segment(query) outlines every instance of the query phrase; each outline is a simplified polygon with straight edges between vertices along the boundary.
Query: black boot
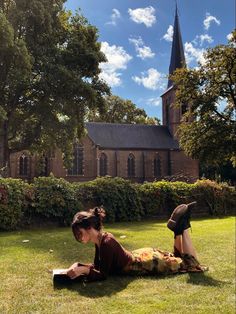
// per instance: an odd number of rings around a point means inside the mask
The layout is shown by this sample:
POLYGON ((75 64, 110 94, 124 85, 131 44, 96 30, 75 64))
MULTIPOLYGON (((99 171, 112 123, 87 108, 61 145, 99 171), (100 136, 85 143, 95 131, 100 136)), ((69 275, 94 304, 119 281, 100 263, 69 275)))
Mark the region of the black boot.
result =
POLYGON ((191 228, 190 220, 191 216, 191 212, 194 207, 195 207, 196 203, 196 201, 192 202, 188 204, 187 205, 188 208, 183 218, 182 228, 182 232, 187 229, 190 228, 191 228))
POLYGON ((183 231, 191 227, 190 223, 191 211, 196 202, 191 202, 193 203, 186 204, 182 204, 176 207, 172 213, 172 214, 169 220, 168 219, 167 227, 174 232, 175 236, 180 235, 184 232, 183 231))

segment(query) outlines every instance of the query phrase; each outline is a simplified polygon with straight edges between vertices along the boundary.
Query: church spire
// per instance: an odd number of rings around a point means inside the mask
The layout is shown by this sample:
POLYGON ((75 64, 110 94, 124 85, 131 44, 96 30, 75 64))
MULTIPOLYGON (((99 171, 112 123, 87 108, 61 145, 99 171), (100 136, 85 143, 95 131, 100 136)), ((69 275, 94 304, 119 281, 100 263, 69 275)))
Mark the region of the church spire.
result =
MULTIPOLYGON (((180 68, 185 67, 186 63, 185 64, 185 59, 183 46, 180 28, 179 21, 178 11, 177 2, 176 3, 176 8, 174 26, 173 38, 171 56, 170 64, 169 69, 169 75, 173 74, 174 71, 178 68, 180 68)), ((169 79, 167 88, 172 87, 173 83, 171 79, 169 79)))

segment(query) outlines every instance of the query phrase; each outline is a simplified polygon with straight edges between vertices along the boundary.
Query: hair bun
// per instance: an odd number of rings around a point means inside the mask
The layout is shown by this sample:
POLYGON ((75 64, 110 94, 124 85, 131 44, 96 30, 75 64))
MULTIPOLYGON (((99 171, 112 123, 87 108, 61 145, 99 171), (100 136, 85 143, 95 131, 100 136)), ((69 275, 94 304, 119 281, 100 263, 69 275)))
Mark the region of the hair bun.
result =
POLYGON ((105 211, 102 206, 100 207, 96 207, 91 210, 91 213, 96 217, 101 219, 102 220, 105 216, 105 211))

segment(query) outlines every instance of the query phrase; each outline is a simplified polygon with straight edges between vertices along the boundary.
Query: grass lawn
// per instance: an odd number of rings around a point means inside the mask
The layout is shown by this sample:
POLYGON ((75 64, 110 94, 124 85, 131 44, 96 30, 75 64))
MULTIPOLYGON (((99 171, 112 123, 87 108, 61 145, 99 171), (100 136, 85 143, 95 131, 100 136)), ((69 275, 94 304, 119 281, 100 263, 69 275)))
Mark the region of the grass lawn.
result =
MULTIPOLYGON (((54 268, 66 268, 75 261, 88 262, 93 261, 93 245, 84 245, 77 242, 73 239, 70 228, 56 228, 4 233, 0 233, 0 313, 20 314, 25 313, 37 313, 41 314, 62 313, 75 314, 86 313, 130 313, 182 313, 235 313, 235 217, 196 220, 192 221, 192 238, 198 253, 199 260, 205 265, 209 265, 209 271, 203 274, 185 274, 162 277, 114 277, 102 282, 77 284, 69 288, 53 289, 51 275, 48 270, 54 268), (21 241, 28 239, 27 244, 21 241)), ((143 222, 106 224, 106 230, 112 232, 126 248, 130 250, 148 246, 157 247, 167 251, 172 251, 172 234, 166 227, 166 223, 153 220, 143 222)))

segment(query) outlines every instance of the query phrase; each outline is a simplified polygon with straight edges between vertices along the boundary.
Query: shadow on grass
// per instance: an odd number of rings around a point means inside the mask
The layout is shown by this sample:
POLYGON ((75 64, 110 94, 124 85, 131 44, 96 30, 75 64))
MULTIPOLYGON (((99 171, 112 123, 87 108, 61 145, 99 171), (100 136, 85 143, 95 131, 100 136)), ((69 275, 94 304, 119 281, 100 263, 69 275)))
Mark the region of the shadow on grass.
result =
MULTIPOLYGON (((54 288, 55 290, 66 289, 77 292, 80 295, 91 298, 98 298, 106 296, 111 296, 127 288, 128 285, 132 282, 139 279, 146 279, 152 281, 156 281, 165 280, 168 278, 172 278, 176 276, 181 276, 186 275, 186 273, 182 274, 181 273, 177 274, 170 274, 155 276, 121 276, 117 276, 109 277, 107 280, 98 282, 79 282, 66 285, 64 284, 55 285, 54 288)), ((213 287, 221 286, 227 284, 227 283, 223 281, 217 280, 209 276, 204 273, 188 273, 188 277, 186 282, 187 284, 207 286, 215 286, 213 287)))
POLYGON ((189 277, 187 281, 187 283, 195 285, 210 286, 216 286, 214 287, 221 286, 227 284, 226 282, 215 279, 209 276, 204 273, 188 273, 189 277))
POLYGON ((123 276, 119 277, 114 276, 116 277, 111 277, 104 281, 90 282, 83 282, 83 281, 75 283, 67 284, 58 284, 54 285, 54 290, 58 290, 65 289, 77 292, 80 295, 91 298, 98 298, 106 296, 111 296, 125 289, 135 278, 130 276, 123 276))

